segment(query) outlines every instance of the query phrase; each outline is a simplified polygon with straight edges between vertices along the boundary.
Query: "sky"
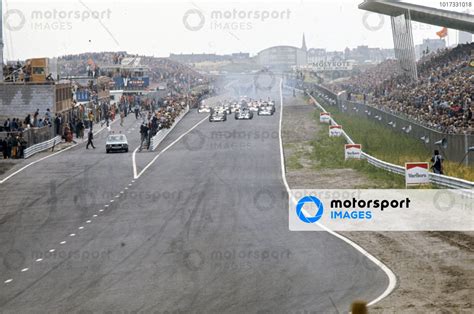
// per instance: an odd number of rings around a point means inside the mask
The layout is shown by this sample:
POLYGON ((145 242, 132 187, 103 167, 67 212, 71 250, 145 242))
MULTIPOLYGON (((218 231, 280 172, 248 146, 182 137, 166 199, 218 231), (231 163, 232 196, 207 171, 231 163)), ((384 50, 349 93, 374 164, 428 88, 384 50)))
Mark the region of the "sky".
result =
MULTIPOLYGON (((305 33, 307 48, 325 48, 332 51, 364 45, 371 47, 393 48, 390 18, 359 10, 358 6, 363 0, 320 0, 271 1, 265 0, 221 1, 179 0, 172 1, 140 0, 131 1, 99 0, 2 0, 3 15, 4 57, 8 61, 35 57, 49 57, 95 51, 125 51, 135 54, 166 57, 171 53, 210 53, 225 54, 237 52, 248 52, 253 55, 270 46, 281 45, 301 46, 302 34, 305 33)), ((442 28, 425 24, 413 23, 414 44, 420 43, 425 38, 437 38, 436 33, 442 28)), ((440 8, 440 1, 423 1, 407 0, 407 2, 440 8)), ((456 42, 456 31, 450 31, 448 38, 450 45, 456 42)), ((456 7, 455 11, 467 10, 456 7)))

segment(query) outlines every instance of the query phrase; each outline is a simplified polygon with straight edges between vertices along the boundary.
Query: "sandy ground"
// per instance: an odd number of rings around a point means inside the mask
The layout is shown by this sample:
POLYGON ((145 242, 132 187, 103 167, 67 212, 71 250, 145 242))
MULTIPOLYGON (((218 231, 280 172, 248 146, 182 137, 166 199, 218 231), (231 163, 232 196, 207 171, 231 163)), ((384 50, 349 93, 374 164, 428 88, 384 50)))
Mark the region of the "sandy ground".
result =
MULTIPOLYGON (((390 295, 369 309, 371 313, 474 313, 474 233, 445 232, 347 232, 342 234, 362 246, 391 269, 397 275, 397 287, 390 295)), ((285 159, 287 164, 297 151, 310 152, 312 148, 310 142, 315 137, 318 126, 311 117, 315 109, 300 99, 291 98, 285 100, 286 107, 284 111, 283 136, 285 151, 285 159)), ((361 186, 372 187, 375 183, 362 174, 352 169, 316 170, 311 168, 312 161, 299 154, 299 162, 304 168, 296 170, 287 169, 287 179, 291 188, 357 188, 361 186)), ((366 267, 378 267, 373 264, 366 267)))

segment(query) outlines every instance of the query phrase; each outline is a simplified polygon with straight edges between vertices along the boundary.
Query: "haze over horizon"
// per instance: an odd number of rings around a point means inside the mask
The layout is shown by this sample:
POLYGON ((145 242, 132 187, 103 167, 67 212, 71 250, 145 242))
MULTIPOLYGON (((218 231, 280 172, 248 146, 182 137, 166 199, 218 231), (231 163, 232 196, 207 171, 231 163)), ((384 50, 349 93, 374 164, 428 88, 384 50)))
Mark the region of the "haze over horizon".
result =
MULTIPOLYGON (((266 0, 255 3, 247 0, 237 4, 231 1, 210 2, 200 1, 161 1, 141 0, 131 5, 121 1, 59 0, 45 1, 3 0, 4 28, 4 57, 7 61, 45 56, 50 57, 87 52, 124 51, 134 54, 168 57, 170 53, 209 53, 226 54, 236 52, 249 52, 252 56, 267 47, 281 45, 301 46, 302 34, 305 33, 308 48, 324 48, 331 51, 365 45, 370 47, 393 48, 389 17, 380 18, 377 14, 368 14, 356 7, 363 1, 352 1, 344 0, 311 2, 307 1, 289 1, 274 3, 266 0)), ((425 38, 435 38, 439 27, 414 22, 413 29, 415 44, 419 43, 425 38)), ((405 1, 439 8, 439 1, 405 1)), ((450 31, 448 41, 450 45, 456 43, 456 31, 450 31)), ((462 7, 454 10, 465 11, 462 7)))

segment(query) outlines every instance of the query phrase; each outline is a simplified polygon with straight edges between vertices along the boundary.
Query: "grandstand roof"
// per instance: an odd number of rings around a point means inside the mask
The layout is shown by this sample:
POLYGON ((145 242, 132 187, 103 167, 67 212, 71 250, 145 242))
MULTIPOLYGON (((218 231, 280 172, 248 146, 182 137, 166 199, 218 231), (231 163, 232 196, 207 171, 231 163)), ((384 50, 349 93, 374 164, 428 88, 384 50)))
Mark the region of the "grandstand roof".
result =
POLYGON ((395 16, 403 14, 406 10, 410 10, 411 20, 427 24, 436 25, 453 29, 474 33, 474 16, 470 14, 456 12, 434 8, 413 4, 395 1, 371 0, 367 0, 358 6, 360 9, 386 15, 395 16))

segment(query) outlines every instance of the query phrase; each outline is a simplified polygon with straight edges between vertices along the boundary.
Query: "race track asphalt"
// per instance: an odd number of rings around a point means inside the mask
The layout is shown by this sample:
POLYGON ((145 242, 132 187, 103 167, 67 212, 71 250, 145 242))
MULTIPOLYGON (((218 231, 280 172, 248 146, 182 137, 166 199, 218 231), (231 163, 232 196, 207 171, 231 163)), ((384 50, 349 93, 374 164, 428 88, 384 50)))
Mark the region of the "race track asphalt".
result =
MULTIPOLYGON (((1 204, 0 217, 0 309, 2 313, 189 313, 330 313, 348 312, 351 301, 358 299, 370 301, 381 295, 388 285, 388 278, 381 269, 348 244, 325 232, 289 232, 288 227, 288 198, 281 176, 278 120, 281 109, 278 105, 276 115, 269 117, 256 116, 250 121, 237 121, 231 117, 224 123, 203 122, 159 156, 138 179, 133 179, 132 152, 139 142, 138 122, 130 116, 122 130, 128 136, 131 150, 128 154, 105 154, 103 137, 96 140, 97 150, 85 150, 84 144, 33 165, 0 185, 1 204)), ((192 109, 154 152, 143 152, 136 155, 137 171, 141 171, 164 149, 206 116, 192 109)), ((278 93, 274 91, 270 93, 279 105, 278 93)), ((267 97, 270 92, 259 91, 262 97, 267 97)))

